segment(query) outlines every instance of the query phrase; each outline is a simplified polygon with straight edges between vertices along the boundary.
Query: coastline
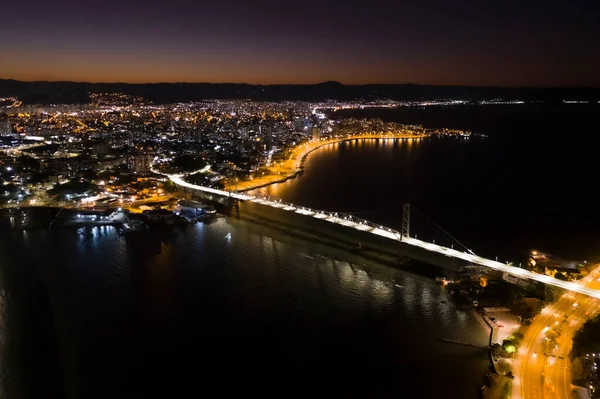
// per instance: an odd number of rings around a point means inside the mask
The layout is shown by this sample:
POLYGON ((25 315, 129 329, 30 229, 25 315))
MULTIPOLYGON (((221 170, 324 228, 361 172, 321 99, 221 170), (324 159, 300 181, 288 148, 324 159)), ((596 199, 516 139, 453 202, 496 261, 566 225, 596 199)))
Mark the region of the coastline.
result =
POLYGON ((96 216, 103 216, 107 211, 92 211, 87 209, 65 208, 58 206, 25 206, 19 208, 18 214, 9 214, 10 210, 6 208, 0 210, 0 230, 20 231, 37 230, 49 230, 53 228, 71 228, 111 226, 117 228, 123 225, 127 221, 124 219, 103 219, 79 218, 79 215, 96 216))
POLYGON ((493 368, 495 373, 499 375, 496 362, 492 354, 491 348, 494 342, 493 336, 494 338, 495 327, 491 321, 485 313, 481 312, 474 312, 477 318, 478 317, 488 326, 490 330, 489 343, 488 354, 493 368))
MULTIPOLYGON (((258 179, 258 182, 250 184, 254 180, 246 180, 237 183, 234 191, 241 193, 266 187, 273 184, 282 183, 290 179, 295 178, 304 171, 304 165, 307 158, 311 153, 327 145, 356 140, 373 139, 378 140, 387 139, 394 140, 423 139, 431 136, 424 134, 419 135, 405 134, 389 134, 385 135, 377 134, 364 134, 331 139, 316 142, 310 141, 302 145, 298 146, 292 151, 296 151, 313 143, 313 147, 306 149, 295 156, 287 160, 295 165, 286 169, 291 170, 286 172, 283 176, 279 175, 275 175, 275 171, 271 174, 263 178, 258 179), (240 184, 246 187, 239 188, 240 184)), ((226 186, 225 190, 229 190, 235 187, 226 186)))
MULTIPOLYGON (((275 184, 283 183, 291 179, 295 178, 303 172, 303 168, 278 179, 271 181, 257 184, 247 188, 239 189, 235 192, 241 193, 250 191, 263 188, 275 184)), ((224 189, 229 190, 229 186, 224 189)))

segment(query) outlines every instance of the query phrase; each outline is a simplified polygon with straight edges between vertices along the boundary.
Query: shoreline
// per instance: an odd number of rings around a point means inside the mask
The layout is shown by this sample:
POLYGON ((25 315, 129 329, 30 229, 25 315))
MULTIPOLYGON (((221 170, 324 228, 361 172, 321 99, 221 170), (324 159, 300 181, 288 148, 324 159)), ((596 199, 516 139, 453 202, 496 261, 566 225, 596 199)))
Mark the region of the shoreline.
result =
POLYGON ((298 170, 281 178, 280 179, 269 182, 261 183, 255 186, 254 186, 247 188, 240 189, 235 192, 239 193, 242 193, 267 187, 271 185, 276 184, 283 183, 291 179, 295 178, 299 175, 303 173, 303 168, 302 170, 298 170))
POLYGON ((493 336, 494 336, 495 328, 488 318, 488 316, 483 312, 478 312, 474 311, 475 314, 476 312, 476 317, 478 317, 487 325, 490 330, 489 340, 488 355, 492 365, 493 369, 496 374, 500 374, 498 372, 497 365, 492 354, 493 336))
MULTIPOLYGON (((431 136, 425 134, 419 135, 395 134, 387 135, 362 134, 364 135, 358 135, 327 140, 319 143, 314 147, 306 150, 293 159, 295 166, 293 171, 277 178, 272 174, 273 179, 267 178, 263 178, 267 181, 254 184, 234 191, 241 193, 266 187, 270 185, 282 183, 294 178, 303 173, 304 169, 304 165, 307 158, 311 153, 325 146, 348 141, 370 139, 380 140, 387 139, 396 140, 419 139, 429 138, 431 136)), ((252 180, 245 180, 239 183, 247 183, 252 180)), ((227 186, 226 185, 225 190, 228 190, 233 187, 227 186)), ((311 143, 311 141, 304 144, 305 146, 311 143)))

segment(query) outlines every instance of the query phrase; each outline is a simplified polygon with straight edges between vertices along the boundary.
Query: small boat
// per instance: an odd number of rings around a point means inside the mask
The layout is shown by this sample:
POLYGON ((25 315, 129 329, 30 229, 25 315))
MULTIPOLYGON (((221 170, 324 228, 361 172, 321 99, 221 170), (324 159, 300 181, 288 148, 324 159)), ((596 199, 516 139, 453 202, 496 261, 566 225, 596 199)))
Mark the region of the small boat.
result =
POLYGON ((123 228, 119 229, 119 234, 122 235, 130 234, 141 230, 147 228, 147 227, 143 222, 134 220, 134 221, 127 222, 123 223, 122 227, 123 228))

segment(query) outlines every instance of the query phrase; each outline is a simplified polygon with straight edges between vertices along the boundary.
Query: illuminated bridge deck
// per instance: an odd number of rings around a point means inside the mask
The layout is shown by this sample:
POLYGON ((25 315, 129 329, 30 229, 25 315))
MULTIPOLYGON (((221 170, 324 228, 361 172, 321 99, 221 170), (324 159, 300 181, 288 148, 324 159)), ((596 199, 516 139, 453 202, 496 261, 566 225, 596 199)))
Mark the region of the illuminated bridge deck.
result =
POLYGON ((517 277, 536 281, 600 299, 600 291, 595 289, 587 288, 578 282, 563 281, 552 277, 536 273, 520 268, 478 256, 472 253, 464 252, 409 237, 403 237, 398 231, 374 224, 368 221, 348 215, 320 211, 280 202, 240 193, 236 193, 195 185, 184 181, 180 175, 169 175, 171 181, 180 186, 209 194, 237 199, 237 200, 248 201, 323 220, 332 223, 370 233, 432 252, 459 259, 475 264, 488 267, 492 269, 508 273, 517 277))

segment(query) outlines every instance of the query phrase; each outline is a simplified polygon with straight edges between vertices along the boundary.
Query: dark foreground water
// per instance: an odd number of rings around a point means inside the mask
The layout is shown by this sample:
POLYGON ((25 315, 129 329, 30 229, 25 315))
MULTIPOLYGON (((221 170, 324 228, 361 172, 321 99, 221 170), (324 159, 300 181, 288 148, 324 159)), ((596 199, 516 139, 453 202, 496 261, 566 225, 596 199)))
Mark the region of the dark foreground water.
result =
POLYGON ((447 300, 446 292, 429 278, 417 276, 245 222, 223 218, 213 223, 192 225, 165 231, 147 231, 136 237, 121 237, 108 227, 3 234, 0 244, 0 265, 6 294, 4 299, 2 373, 7 398, 103 398, 140 397, 161 392, 173 397, 188 396, 259 395, 293 397, 316 395, 379 397, 433 397, 474 398, 489 363, 485 350, 441 342, 441 337, 486 345, 489 332, 470 311, 460 310, 447 300))

